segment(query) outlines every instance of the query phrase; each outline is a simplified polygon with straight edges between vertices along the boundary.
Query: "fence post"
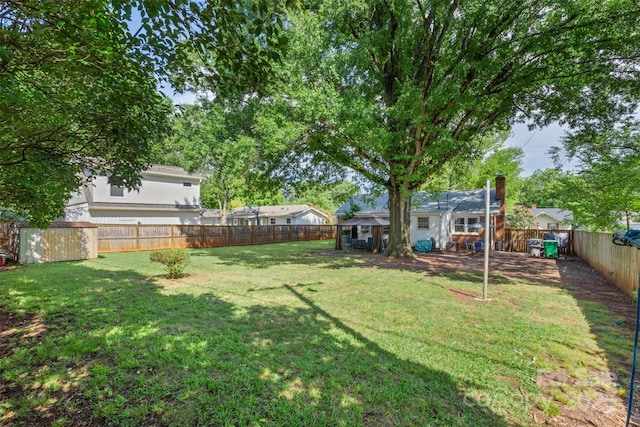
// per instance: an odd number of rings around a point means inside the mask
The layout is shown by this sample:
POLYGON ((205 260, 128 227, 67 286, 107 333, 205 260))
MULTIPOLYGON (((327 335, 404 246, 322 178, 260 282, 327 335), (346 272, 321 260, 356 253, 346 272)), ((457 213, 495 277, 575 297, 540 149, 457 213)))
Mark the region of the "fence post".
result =
POLYGON ((140 223, 137 223, 136 226, 136 251, 137 251, 141 250, 139 248, 140 245, 138 244, 140 243, 139 238, 139 231, 140 223))
POLYGON ((255 245, 255 237, 256 227, 258 226, 250 225, 251 229, 251 244, 254 245, 255 245))

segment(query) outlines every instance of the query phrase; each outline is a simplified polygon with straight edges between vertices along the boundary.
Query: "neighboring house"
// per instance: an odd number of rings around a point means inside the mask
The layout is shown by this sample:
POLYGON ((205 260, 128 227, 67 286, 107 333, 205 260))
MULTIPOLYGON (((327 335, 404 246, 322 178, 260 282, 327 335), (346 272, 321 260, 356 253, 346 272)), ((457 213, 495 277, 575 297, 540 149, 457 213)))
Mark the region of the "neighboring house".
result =
POLYGON ((203 225, 221 225, 221 215, 219 209, 206 209, 201 212, 200 223, 203 225))
POLYGON ((556 208, 538 208, 534 204, 530 209, 531 214, 535 217, 535 229, 550 230, 571 230, 573 222, 573 215, 571 211, 564 210, 556 208))
POLYGON ((85 184, 78 194, 74 194, 67 204, 65 211, 65 221, 80 221, 98 224, 199 224, 202 210, 200 203, 200 183, 202 178, 188 173, 181 167, 154 165, 147 170, 141 173, 141 184, 138 190, 129 191, 126 188, 110 185, 106 177, 100 176, 85 184))
MULTIPOLYGON (((278 206, 241 207, 231 210, 227 216, 227 225, 293 225, 318 225, 327 224, 329 220, 329 215, 314 207, 309 205, 284 205, 278 206)), ((218 210, 208 210, 203 213, 202 223, 213 224, 220 224, 220 214, 218 210)))
MULTIPOLYGON (((452 243, 460 248, 465 248, 465 240, 474 241, 484 239, 484 227, 480 228, 477 224, 484 224, 486 206, 485 197, 486 189, 463 191, 447 191, 435 198, 423 192, 415 193, 412 198, 412 205, 410 213, 410 240, 413 247, 418 240, 433 238, 436 242, 436 247, 443 248, 452 247, 452 243)), ((355 218, 366 218, 377 217, 388 220, 389 216, 388 203, 388 195, 383 195, 369 202, 367 197, 361 195, 354 197, 340 207, 336 213, 339 217, 352 212, 355 218), (357 205, 356 211, 351 210, 357 205)), ((503 242, 505 226, 505 177, 499 174, 496 178, 496 188, 490 190, 490 223, 494 232, 492 239, 497 242, 503 242)), ((353 237, 360 239, 365 239, 371 235, 371 227, 363 226, 358 226, 353 237)))

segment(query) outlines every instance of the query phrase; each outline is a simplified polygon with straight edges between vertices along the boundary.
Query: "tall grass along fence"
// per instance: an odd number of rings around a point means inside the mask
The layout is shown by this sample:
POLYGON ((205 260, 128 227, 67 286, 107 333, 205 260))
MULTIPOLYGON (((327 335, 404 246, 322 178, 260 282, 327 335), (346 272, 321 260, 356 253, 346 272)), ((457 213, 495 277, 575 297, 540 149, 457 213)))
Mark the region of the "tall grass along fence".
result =
POLYGON ((336 225, 271 225, 247 226, 172 225, 112 225, 98 224, 98 252, 117 252, 151 250, 171 248, 197 248, 265 244, 283 242, 314 240, 335 239, 336 225))
POLYGON ((635 292, 638 288, 638 276, 640 273, 640 250, 630 246, 617 246, 612 243, 612 233, 579 231, 575 231, 574 242, 574 248, 577 255, 594 269, 600 272, 605 276, 609 278, 628 296, 633 297, 635 292))
POLYGON ((505 231, 505 246, 503 250, 513 252, 528 252, 528 247, 527 243, 529 239, 543 239, 545 233, 566 233, 568 236, 568 243, 566 248, 559 248, 559 254, 566 255, 570 255, 574 254, 574 230, 546 230, 524 229, 517 229, 507 228, 505 231))

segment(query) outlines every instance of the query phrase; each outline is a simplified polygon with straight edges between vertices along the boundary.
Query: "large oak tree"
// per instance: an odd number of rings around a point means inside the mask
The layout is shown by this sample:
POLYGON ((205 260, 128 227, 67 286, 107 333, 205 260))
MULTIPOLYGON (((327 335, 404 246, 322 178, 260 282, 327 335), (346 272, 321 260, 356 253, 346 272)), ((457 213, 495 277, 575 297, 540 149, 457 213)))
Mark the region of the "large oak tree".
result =
POLYGON ((295 148, 303 164, 338 163, 388 191, 391 227, 388 255, 410 257, 409 214, 412 193, 454 159, 473 155, 483 136, 509 127, 514 121, 527 120, 541 126, 554 121, 573 127, 588 123, 613 122, 634 107, 640 67, 640 9, 635 1, 485 0, 329 0, 308 2, 307 10, 290 17, 291 49, 281 72, 286 83, 278 88, 275 104, 287 110, 290 117, 305 125, 297 137, 295 148))

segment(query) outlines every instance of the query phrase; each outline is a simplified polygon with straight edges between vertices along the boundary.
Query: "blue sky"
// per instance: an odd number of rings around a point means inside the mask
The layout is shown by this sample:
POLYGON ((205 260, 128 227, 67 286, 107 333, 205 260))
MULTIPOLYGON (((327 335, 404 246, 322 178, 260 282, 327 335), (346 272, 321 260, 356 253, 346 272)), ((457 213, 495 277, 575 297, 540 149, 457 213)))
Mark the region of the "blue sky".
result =
MULTIPOLYGON (((565 132, 560 125, 552 125, 546 128, 529 131, 527 125, 523 124, 518 124, 513 127, 511 136, 506 141, 506 146, 517 146, 523 148, 524 152, 523 165, 523 171, 522 176, 529 176, 537 169, 544 169, 554 167, 553 162, 547 152, 552 147, 561 145, 561 138, 565 132)), ((572 164, 566 160, 563 168, 567 170, 572 170, 572 164)))

